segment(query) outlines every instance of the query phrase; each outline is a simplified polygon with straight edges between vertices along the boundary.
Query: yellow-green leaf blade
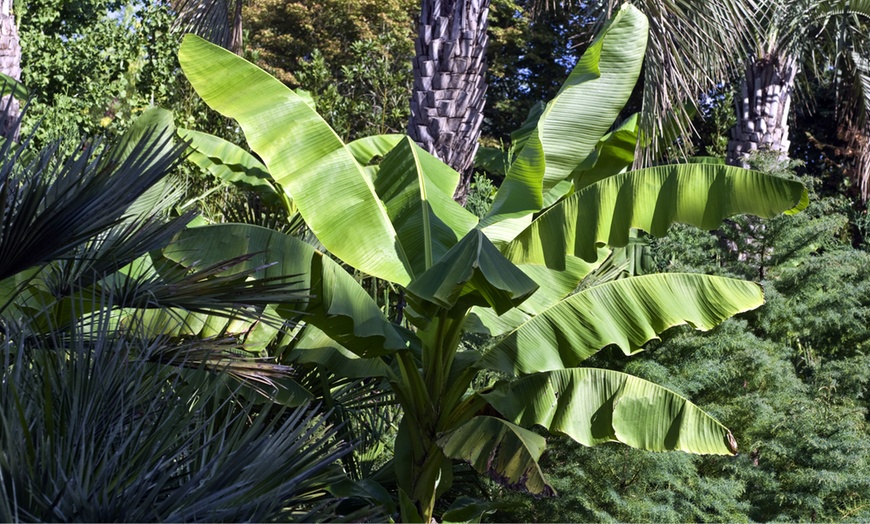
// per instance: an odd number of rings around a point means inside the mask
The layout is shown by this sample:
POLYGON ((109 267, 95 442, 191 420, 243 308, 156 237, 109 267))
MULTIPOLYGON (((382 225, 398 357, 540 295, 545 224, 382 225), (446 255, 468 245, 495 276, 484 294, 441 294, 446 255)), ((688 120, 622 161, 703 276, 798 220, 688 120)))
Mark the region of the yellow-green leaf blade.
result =
POLYGON ((591 262, 597 259, 597 248, 603 245, 618 247, 627 245, 631 228, 643 229, 655 236, 664 236, 671 225, 679 222, 710 230, 717 228, 725 217, 746 213, 766 217, 802 210, 808 203, 807 189, 798 182, 731 166, 707 164, 682 164, 654 167, 615 175, 596 182, 560 202, 542 214, 502 250, 515 262, 543 264, 559 269, 563 267, 565 254, 572 254, 591 262))
POLYGON ((763 304, 762 290, 757 284, 735 279, 697 274, 664 273, 628 278, 592 287, 563 300, 516 328, 484 355, 477 366, 516 374, 525 374, 574 367, 607 345, 615 344, 627 354, 634 352, 663 331, 676 325, 689 324, 697 329, 708 330, 734 314, 753 309, 763 304))
POLYGON ((291 194, 303 218, 324 246, 345 262, 371 275, 404 285, 410 281, 405 259, 391 223, 368 177, 338 136, 303 98, 257 67, 229 52, 192 35, 186 35, 179 51, 179 61, 188 79, 205 102, 221 113, 238 121, 252 149, 260 155, 275 180, 291 194))

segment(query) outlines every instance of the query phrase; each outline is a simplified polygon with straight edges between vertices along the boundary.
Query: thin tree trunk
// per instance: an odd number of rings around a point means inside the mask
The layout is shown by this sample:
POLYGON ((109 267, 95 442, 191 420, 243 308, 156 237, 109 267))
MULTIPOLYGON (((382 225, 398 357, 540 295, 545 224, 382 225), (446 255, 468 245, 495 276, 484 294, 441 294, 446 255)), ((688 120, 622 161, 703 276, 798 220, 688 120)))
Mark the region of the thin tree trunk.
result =
POLYGON ((409 136, 422 147, 458 171, 461 179, 454 198, 461 203, 465 201, 473 170, 473 160, 477 150, 487 86, 485 81, 487 33, 487 19, 490 0, 423 0, 416 49, 416 57, 413 61, 414 84, 411 101, 411 115, 409 125, 409 136))
MULTIPOLYGON (((0 72, 20 81, 21 65, 21 50, 15 18, 12 9, 13 0, 0 0, 0 72)), ((19 133, 18 121, 20 112, 19 102, 10 96, 0 98, 0 110, 8 108, 0 122, 0 136, 18 141, 19 133)))
POLYGON ((775 53, 756 59, 752 59, 747 65, 745 77, 741 86, 741 90, 735 98, 737 117, 737 123, 732 129, 728 148, 727 159, 729 164, 745 167, 748 155, 757 150, 767 150, 780 153, 781 158, 786 158, 790 144, 788 137, 788 116, 798 66, 795 57, 779 57, 775 53))
POLYGON ((242 56, 243 50, 243 34, 242 11, 242 0, 236 0, 234 7, 234 13, 232 23, 230 41, 230 50, 237 55, 242 56))

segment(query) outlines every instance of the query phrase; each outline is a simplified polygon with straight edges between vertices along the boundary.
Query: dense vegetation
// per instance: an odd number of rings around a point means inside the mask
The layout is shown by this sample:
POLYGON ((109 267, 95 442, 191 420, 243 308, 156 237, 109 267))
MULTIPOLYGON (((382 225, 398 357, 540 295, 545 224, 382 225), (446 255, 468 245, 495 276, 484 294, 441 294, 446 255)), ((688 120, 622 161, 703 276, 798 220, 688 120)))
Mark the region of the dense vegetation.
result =
POLYGON ((460 176, 400 135, 407 129, 416 1, 243 2, 244 42, 238 53, 274 76, 278 82, 229 52, 179 33, 177 3, 43 0, 15 3, 23 54, 21 82, 33 93, 24 114, 20 144, 3 141, 0 172, 0 354, 4 362, 0 395, 0 515, 6 521, 288 521, 416 519, 518 521, 870 521, 870 255, 866 238, 870 224, 858 190, 861 165, 854 146, 860 122, 838 125, 841 75, 816 70, 808 79, 792 117, 792 162, 764 152, 749 156, 750 172, 711 159, 726 155, 740 73, 724 79, 698 101, 696 140, 655 149, 673 164, 632 171, 653 153, 635 154, 644 120, 635 118, 651 82, 644 16, 637 10, 619 10, 610 33, 581 8, 544 9, 539 1, 493 0, 490 13, 489 88, 477 173, 465 210, 450 199, 460 176), (596 70, 608 96, 590 103, 584 74, 596 70), (654 212, 667 199, 680 211, 664 219, 654 212), (587 55, 592 30, 602 35, 587 55), (264 111, 284 103, 286 115, 264 111))

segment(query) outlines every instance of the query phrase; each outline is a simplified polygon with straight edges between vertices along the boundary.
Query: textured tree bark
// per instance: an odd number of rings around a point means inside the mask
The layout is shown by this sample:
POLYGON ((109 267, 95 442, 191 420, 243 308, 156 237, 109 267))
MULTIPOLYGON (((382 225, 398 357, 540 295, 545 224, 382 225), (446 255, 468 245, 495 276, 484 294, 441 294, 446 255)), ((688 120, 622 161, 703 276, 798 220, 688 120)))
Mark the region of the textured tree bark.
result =
POLYGON ((764 57, 751 59, 746 68, 746 74, 741 86, 741 92, 735 97, 737 122, 732 129, 728 147, 727 160, 729 164, 746 167, 746 158, 753 150, 768 150, 778 152, 782 158, 786 158, 790 144, 788 137, 788 118, 791 99, 794 89, 794 83, 798 67, 795 57, 781 57, 772 52, 764 57))
POLYGON ((416 47, 416 56, 413 62, 414 82, 411 101, 411 114, 408 131, 411 138, 422 147, 439 158, 460 173, 461 179, 454 198, 464 205, 473 170, 473 160, 477 150, 487 86, 485 81, 487 33, 487 22, 490 0, 423 0, 416 47))
MULTIPOLYGON (((1 0, 0 5, 0 72, 20 81, 21 65, 21 50, 15 18, 12 9, 13 0, 1 0)), ((20 112, 19 102, 10 96, 0 98, 0 110, 7 109, 0 120, 0 136, 18 141, 19 129, 18 121, 20 112)))

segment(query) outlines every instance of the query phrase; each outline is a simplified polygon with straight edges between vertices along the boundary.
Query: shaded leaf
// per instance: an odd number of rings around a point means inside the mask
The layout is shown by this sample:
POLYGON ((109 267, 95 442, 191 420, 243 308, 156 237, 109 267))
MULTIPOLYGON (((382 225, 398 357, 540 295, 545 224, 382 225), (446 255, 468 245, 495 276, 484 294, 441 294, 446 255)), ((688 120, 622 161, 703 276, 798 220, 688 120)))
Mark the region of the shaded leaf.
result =
POLYGON ((245 150, 219 137, 206 133, 185 129, 178 129, 179 136, 190 143, 190 147, 193 151, 188 158, 197 165, 222 180, 246 190, 254 191, 266 200, 274 203, 280 201, 279 190, 275 186, 274 181, 266 166, 245 150))
POLYGON ((471 231, 438 262, 408 286, 409 299, 416 302, 415 309, 424 314, 427 307, 421 302, 428 302, 449 311, 462 297, 466 305, 487 305, 495 309, 497 313, 503 313, 521 303, 537 289, 538 285, 517 267, 504 258, 480 230, 475 229, 471 231))
POLYGON ((385 205, 387 213, 395 229, 398 241, 406 254, 411 274, 416 277, 424 273, 477 224, 477 217, 467 211, 452 198, 459 180, 458 173, 405 137, 384 158, 374 182, 376 192, 385 205))
POLYGON ((237 254, 252 254, 246 262, 230 268, 233 272, 256 268, 254 274, 258 279, 298 274, 299 286, 312 295, 306 300, 281 304, 277 313, 289 318, 296 318, 297 311, 305 313, 303 320, 318 327, 343 346, 361 356, 371 356, 406 348, 406 342, 387 319, 366 292, 343 268, 307 244, 292 237, 270 229, 244 224, 219 224, 184 230, 164 252, 164 256, 176 262, 190 264, 197 261, 201 264, 219 263, 237 254))
POLYGON ((538 496, 555 496, 555 490, 547 483, 537 462, 546 446, 544 438, 528 430, 501 419, 485 416, 478 416, 438 439, 438 444, 448 458, 459 459, 469 462, 477 471, 488 475, 500 484, 515 489, 520 489, 538 496))

